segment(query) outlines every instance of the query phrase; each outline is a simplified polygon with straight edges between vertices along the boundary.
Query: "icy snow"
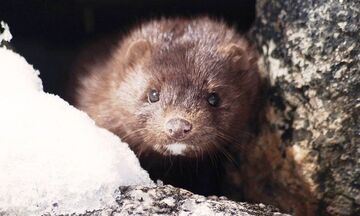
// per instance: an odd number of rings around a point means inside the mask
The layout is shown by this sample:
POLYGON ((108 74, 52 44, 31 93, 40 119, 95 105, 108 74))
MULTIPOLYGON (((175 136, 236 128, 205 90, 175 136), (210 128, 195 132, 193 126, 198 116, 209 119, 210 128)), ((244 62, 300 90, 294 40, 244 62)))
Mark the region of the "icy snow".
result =
POLYGON ((0 44, 2 41, 6 41, 9 42, 12 38, 12 36, 10 32, 9 27, 5 22, 1 21, 0 24, 0 28, 1 26, 4 30, 3 33, 0 34, 0 44))
POLYGON ((42 91, 42 84, 37 71, 32 68, 23 57, 5 48, 0 48, 0 215, 40 215, 47 212, 59 214, 73 213, 82 213, 86 210, 92 210, 112 205, 114 201, 113 194, 117 187, 123 185, 153 185, 148 175, 141 167, 134 153, 116 136, 104 129, 98 128, 92 120, 84 113, 71 106, 59 97, 42 91))

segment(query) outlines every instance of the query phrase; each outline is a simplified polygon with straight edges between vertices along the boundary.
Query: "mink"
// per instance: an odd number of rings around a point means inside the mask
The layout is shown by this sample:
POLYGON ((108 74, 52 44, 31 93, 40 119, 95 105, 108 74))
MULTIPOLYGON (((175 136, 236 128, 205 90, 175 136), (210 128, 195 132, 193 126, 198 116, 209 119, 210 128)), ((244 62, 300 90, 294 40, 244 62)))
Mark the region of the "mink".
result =
POLYGON ((221 177, 224 171, 223 162, 232 159, 231 149, 249 148, 247 145, 257 123, 261 85, 259 70, 257 66, 257 53, 246 37, 224 22, 205 17, 197 18, 165 18, 146 22, 136 26, 126 34, 108 40, 106 39, 85 50, 75 65, 73 72, 74 78, 70 86, 71 102, 95 120, 96 124, 111 131, 128 144, 138 157, 143 168, 149 172, 151 178, 155 180, 160 179, 165 183, 184 188, 196 193, 206 195, 220 195, 221 177))

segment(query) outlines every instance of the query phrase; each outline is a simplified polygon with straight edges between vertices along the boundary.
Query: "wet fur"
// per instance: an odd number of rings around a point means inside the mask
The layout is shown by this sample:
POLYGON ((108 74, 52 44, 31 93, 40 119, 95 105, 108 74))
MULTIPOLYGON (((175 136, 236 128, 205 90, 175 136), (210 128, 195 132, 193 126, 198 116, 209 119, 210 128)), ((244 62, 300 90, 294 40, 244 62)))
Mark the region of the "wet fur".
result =
POLYGON ((73 72, 75 77, 70 85, 72 103, 89 114, 99 126, 109 129, 126 141, 138 156, 144 168, 148 170, 153 179, 160 179, 167 183, 186 188, 201 194, 219 194, 219 187, 223 170, 222 161, 231 160, 231 149, 243 148, 253 135, 260 106, 260 77, 256 63, 257 59, 256 53, 244 37, 224 23, 203 17, 194 19, 164 19, 147 22, 136 27, 126 35, 98 43, 85 51, 76 64, 73 72), (167 119, 178 116, 194 123, 190 138, 185 140, 187 144, 196 146, 196 151, 187 151, 184 156, 173 156, 164 154, 163 146, 172 142, 163 131, 163 126, 167 119), (206 99, 211 92, 217 92, 221 97, 220 107, 210 107, 206 99), (159 89, 161 98, 159 102, 151 104, 147 101, 147 94, 152 88, 159 89), (160 148, 155 151, 153 147, 157 144, 160 148))

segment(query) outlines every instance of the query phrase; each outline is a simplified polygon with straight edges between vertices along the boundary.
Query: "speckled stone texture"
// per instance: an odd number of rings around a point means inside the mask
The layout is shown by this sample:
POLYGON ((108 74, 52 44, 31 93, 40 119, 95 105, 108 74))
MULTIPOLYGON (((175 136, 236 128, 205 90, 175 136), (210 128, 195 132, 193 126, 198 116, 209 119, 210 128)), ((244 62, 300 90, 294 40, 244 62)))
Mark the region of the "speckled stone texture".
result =
POLYGON ((286 214, 279 213, 275 208, 261 204, 255 204, 239 203, 228 200, 224 197, 207 197, 192 194, 192 193, 185 190, 166 185, 165 186, 151 187, 131 186, 133 187, 121 187, 117 193, 117 202, 118 206, 82 214, 84 216, 103 216, 107 215, 116 216, 137 215, 140 216, 145 215, 188 216, 192 215, 197 216, 221 216, 225 215, 242 216, 286 216, 286 214))
MULTIPOLYGON (((272 128, 276 128, 281 136, 281 143, 278 147, 283 149, 284 157, 291 157, 295 165, 296 175, 289 175, 287 179, 283 177, 278 179, 290 182, 292 177, 301 178, 307 188, 291 188, 288 183, 289 192, 301 194, 303 190, 307 190, 312 204, 308 214, 319 215, 360 215, 360 40, 360 1, 348 0, 288 0, 284 1, 272 0, 257 0, 257 11, 258 15, 253 34, 259 49, 263 56, 262 63, 271 86, 271 104, 276 108, 271 111, 278 118, 269 118, 272 128)), ((303 197, 306 203, 306 193, 303 197)))

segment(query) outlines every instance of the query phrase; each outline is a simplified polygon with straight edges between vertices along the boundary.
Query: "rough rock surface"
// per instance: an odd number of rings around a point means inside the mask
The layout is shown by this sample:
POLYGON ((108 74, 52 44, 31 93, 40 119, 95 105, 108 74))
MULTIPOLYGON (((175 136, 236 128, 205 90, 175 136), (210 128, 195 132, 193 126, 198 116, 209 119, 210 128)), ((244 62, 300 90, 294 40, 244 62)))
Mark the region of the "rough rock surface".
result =
MULTIPOLYGON (((275 146, 276 150, 272 149, 273 154, 265 158, 269 159, 273 174, 270 186, 273 193, 269 195, 280 199, 271 201, 285 210, 287 206, 286 201, 292 199, 290 195, 297 198, 298 203, 305 203, 302 207, 297 204, 287 209, 298 214, 305 205, 307 215, 360 215, 360 1, 342 0, 289 0, 285 1, 269 0, 257 0, 257 19, 253 34, 260 51, 263 56, 263 65, 271 87, 271 107, 267 114, 272 130, 278 130, 279 144, 275 146), (289 193, 279 192, 276 188, 281 188, 289 193)), ((263 145, 264 150, 269 146, 263 145)))
POLYGON ((185 190, 173 187, 169 185, 153 187, 132 186, 130 187, 120 187, 116 197, 118 206, 86 213, 82 216, 101 216, 110 215, 114 216, 137 215, 178 215, 185 216, 189 215, 204 216, 219 215, 254 216, 269 216, 273 215, 280 216, 286 214, 279 213, 275 208, 261 204, 256 204, 240 203, 228 200, 224 197, 207 197, 192 194, 192 193, 185 190))

